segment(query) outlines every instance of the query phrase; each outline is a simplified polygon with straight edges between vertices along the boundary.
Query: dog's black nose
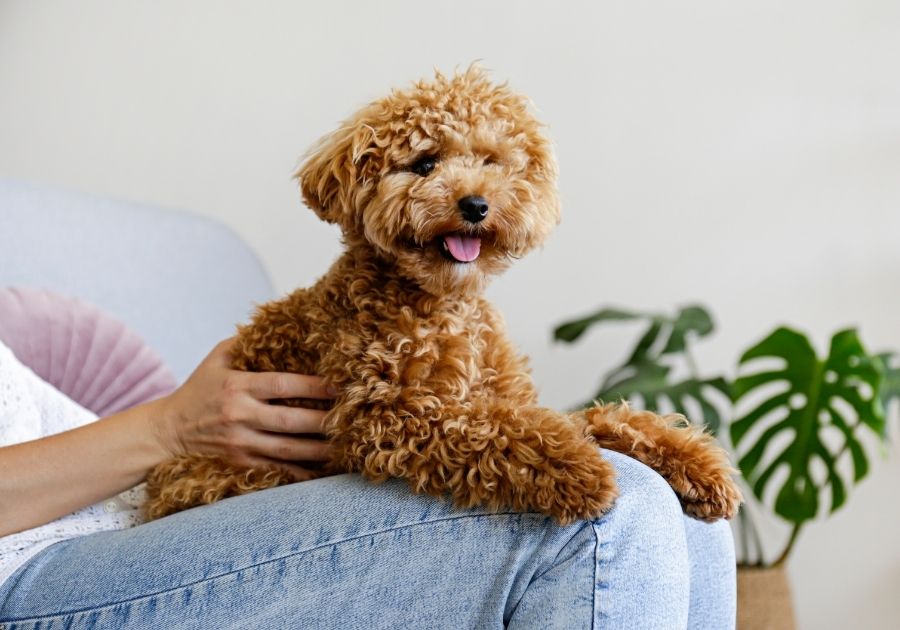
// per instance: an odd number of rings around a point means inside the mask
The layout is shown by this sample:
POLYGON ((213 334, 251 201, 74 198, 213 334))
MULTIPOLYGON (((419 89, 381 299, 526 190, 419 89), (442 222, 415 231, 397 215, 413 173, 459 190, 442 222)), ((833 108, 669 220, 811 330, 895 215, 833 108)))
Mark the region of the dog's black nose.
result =
POLYGON ((458 200, 458 205, 465 220, 472 223, 478 223, 485 219, 488 213, 489 206, 487 200, 481 196, 467 196, 458 200))

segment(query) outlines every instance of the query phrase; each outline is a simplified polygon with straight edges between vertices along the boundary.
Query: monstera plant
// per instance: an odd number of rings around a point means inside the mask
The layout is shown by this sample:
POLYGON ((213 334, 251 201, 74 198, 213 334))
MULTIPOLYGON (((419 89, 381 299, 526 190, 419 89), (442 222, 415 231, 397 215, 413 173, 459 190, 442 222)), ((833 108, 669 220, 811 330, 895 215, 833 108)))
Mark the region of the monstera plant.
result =
POLYGON ((599 389, 584 405, 621 400, 655 411, 681 413, 694 422, 705 424, 734 454, 734 459, 759 508, 769 509, 791 525, 791 534, 775 560, 767 562, 748 508, 740 511, 738 534, 744 564, 756 566, 780 566, 788 556, 803 526, 822 512, 833 512, 846 503, 848 487, 862 480, 869 470, 871 444, 885 439, 886 409, 900 397, 900 370, 892 353, 869 354, 855 330, 843 330, 833 335, 827 355, 821 357, 804 333, 781 326, 743 353, 737 363, 737 377, 701 376, 693 356, 693 345, 714 331, 713 319, 705 308, 692 304, 671 316, 607 308, 557 327, 553 334, 558 341, 574 342, 593 326, 631 321, 644 322, 645 328, 626 360, 603 375, 599 389))
POLYGON ((704 425, 730 450, 751 497, 739 512, 737 528, 741 562, 738 572, 738 630, 791 630, 795 627, 787 575, 783 567, 804 525, 824 512, 832 513, 846 503, 848 487, 862 480, 869 471, 871 446, 886 439, 886 411, 900 402, 900 366, 894 353, 869 354, 855 330, 842 330, 832 337, 828 354, 820 356, 805 334, 782 326, 745 351, 737 361, 736 376, 701 376, 693 355, 693 345, 713 332, 714 323, 706 308, 692 304, 670 315, 605 308, 589 316, 562 324, 553 332, 557 341, 574 342, 596 325, 643 321, 644 329, 625 361, 602 376, 599 390, 581 406, 621 400, 661 413, 675 412, 704 425), (752 514, 767 509, 791 525, 791 532, 776 559, 767 561, 752 514))

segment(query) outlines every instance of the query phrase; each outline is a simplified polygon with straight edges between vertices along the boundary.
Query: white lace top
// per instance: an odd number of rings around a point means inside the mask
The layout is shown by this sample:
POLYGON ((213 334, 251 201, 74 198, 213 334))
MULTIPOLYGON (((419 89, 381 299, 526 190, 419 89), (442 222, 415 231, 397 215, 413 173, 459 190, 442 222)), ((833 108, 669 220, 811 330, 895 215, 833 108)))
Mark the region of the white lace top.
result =
MULTIPOLYGON (((0 447, 32 440, 87 424, 96 420, 96 416, 67 397, 38 377, 18 360, 7 346, 0 341, 0 447)), ((48 524, 0 538, 0 585, 28 560, 42 550, 59 541, 101 531, 127 528, 142 523, 138 507, 142 499, 141 486, 118 496, 87 507, 48 524)), ((2 509, 15 509, 14 506, 2 506, 2 509)))

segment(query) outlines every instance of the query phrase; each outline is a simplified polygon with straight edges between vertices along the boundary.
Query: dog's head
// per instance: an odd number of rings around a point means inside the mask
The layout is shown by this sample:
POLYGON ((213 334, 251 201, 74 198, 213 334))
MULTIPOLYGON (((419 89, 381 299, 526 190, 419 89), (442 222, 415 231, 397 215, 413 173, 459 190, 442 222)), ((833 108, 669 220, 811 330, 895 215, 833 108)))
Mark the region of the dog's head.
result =
POLYGON ((305 201, 322 219, 340 225, 350 247, 367 242, 403 276, 415 281, 424 289, 435 294, 482 289, 487 278, 540 244, 559 220, 559 203, 556 186, 557 170, 549 141, 541 134, 541 125, 530 111, 528 101, 505 86, 491 84, 481 69, 475 66, 448 79, 439 73, 432 82, 421 81, 408 90, 396 91, 362 109, 336 131, 320 141, 297 173, 305 201))

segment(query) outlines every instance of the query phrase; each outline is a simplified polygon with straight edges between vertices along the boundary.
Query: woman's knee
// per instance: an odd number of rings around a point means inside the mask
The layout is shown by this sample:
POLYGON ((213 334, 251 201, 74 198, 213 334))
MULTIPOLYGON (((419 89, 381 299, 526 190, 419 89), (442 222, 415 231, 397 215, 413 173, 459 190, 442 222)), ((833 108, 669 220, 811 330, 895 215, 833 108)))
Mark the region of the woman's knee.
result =
POLYGON ((685 528, 690 565, 691 599, 689 628, 734 628, 736 609, 736 569, 733 534, 727 521, 721 520, 714 523, 706 523, 685 517, 685 528))
POLYGON ((626 455, 613 451, 603 450, 603 456, 613 464, 616 471, 616 478, 619 494, 612 512, 619 512, 618 517, 639 522, 647 526, 656 525, 663 528, 671 528, 677 530, 684 537, 682 525, 682 509, 676 496, 666 481, 656 472, 644 464, 626 455))
POLYGON ((682 511, 679 501, 664 479, 646 465, 619 453, 604 450, 604 456, 616 467, 619 496, 611 511, 593 523, 597 538, 597 613, 611 621, 642 618, 649 606, 658 615, 655 619, 665 619, 665 624, 646 627, 684 627, 687 622, 690 593, 690 570, 682 511))

